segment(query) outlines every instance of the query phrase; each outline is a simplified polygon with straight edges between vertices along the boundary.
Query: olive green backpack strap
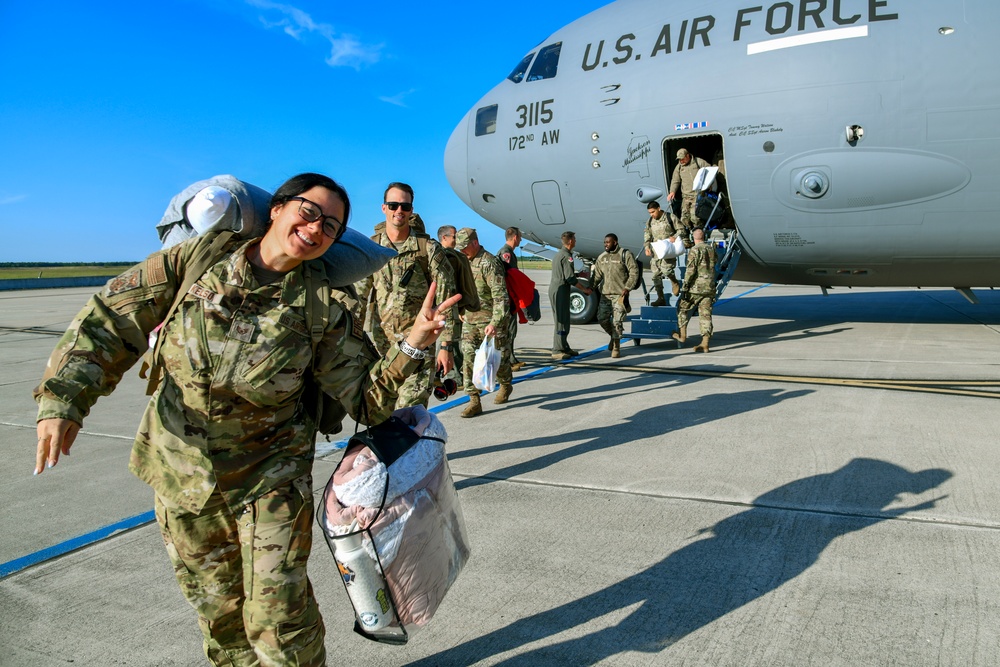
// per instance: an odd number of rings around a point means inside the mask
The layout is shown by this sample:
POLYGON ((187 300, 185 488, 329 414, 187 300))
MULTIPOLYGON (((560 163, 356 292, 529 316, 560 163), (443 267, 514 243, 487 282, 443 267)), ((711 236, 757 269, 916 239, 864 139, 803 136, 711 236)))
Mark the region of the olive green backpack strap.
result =
MULTIPOLYGON (((175 298, 161 324, 171 319, 192 286, 213 266, 222 258, 236 234, 234 231, 223 231, 215 234, 207 234, 202 237, 199 244, 192 257, 180 268, 182 272, 182 280, 175 294, 175 298)), ((148 371, 147 395, 152 395, 159 384, 161 375, 160 351, 164 338, 161 330, 158 334, 153 349, 146 352, 139 377, 146 377, 142 371, 148 371)))
MULTIPOLYGON (((318 432, 328 436, 342 431, 342 422, 348 413, 340 402, 323 391, 316 380, 315 364, 318 357, 318 348, 329 325, 331 303, 334 299, 334 291, 331 287, 325 273, 319 276, 318 271, 323 271, 321 262, 307 264, 304 274, 306 293, 305 317, 312 350, 312 361, 310 369, 310 376, 307 382, 305 400, 313 417, 318 432)), ((356 299, 345 305, 345 316, 350 316, 349 309, 360 307, 356 299)))
POLYGON ((418 246, 417 260, 423 270, 427 283, 429 284, 434 281, 430 271, 429 262, 428 237, 423 235, 416 235, 418 246))

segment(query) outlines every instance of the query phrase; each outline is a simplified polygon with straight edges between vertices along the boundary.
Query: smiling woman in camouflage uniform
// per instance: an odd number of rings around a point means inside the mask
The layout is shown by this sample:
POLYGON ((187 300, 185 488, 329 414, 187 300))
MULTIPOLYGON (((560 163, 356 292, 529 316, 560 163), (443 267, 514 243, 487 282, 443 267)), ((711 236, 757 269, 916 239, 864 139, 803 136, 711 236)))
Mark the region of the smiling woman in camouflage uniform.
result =
MULTIPOLYGON (((333 180, 317 174, 301 174, 282 185, 271 200, 269 229, 262 239, 235 240, 221 260, 205 272, 161 330, 163 378, 144 415, 131 453, 130 470, 154 488, 157 520, 183 592, 198 613, 207 657, 214 665, 325 665, 324 628, 306 571, 312 532, 311 470, 316 430, 305 388, 310 375, 356 419, 377 423, 388 417, 403 381, 421 367, 425 348, 432 346, 443 326, 442 315, 453 299, 433 308, 433 284, 410 335, 379 360, 350 309, 331 297, 328 322, 314 354, 306 317, 307 283, 326 278, 325 263, 318 260, 343 231, 351 209, 346 191, 333 180)), ((197 238, 152 255, 91 298, 58 344, 35 395, 39 406, 36 475, 55 465, 70 448, 96 398, 109 393, 148 347, 147 337, 167 314, 183 278, 183 272, 205 240, 197 238)))

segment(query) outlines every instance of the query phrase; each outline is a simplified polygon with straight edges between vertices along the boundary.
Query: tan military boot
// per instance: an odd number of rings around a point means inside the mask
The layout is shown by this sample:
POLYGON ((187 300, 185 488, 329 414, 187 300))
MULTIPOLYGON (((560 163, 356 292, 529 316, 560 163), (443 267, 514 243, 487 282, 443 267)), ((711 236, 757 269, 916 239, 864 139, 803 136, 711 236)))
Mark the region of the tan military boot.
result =
POLYGON ((702 352, 706 353, 710 352, 709 347, 710 336, 702 336, 700 343, 693 349, 697 352, 702 352))
POLYGON ((464 418, 470 418, 482 414, 483 411, 480 396, 478 395, 471 395, 469 404, 466 409, 459 415, 464 418))
POLYGON ((676 278, 672 275, 670 276, 671 284, 671 291, 674 296, 678 296, 680 289, 680 285, 676 278))
POLYGON ((681 331, 676 331, 672 333, 672 338, 676 340, 681 344, 684 344, 686 341, 686 330, 681 331))
POLYGON ((620 340, 613 340, 610 346, 611 350, 611 358, 620 358, 620 340))
POLYGON ((526 362, 520 361, 519 361, 512 364, 511 367, 512 372, 515 372, 521 370, 526 364, 526 362))
POLYGON ((500 388, 495 397, 494 404, 500 405, 501 404, 507 403, 512 392, 512 384, 501 384, 500 388))
POLYGON ((650 307, 657 307, 666 306, 667 302, 664 295, 663 290, 661 286, 656 286, 655 290, 657 294, 657 299, 650 303, 650 307))

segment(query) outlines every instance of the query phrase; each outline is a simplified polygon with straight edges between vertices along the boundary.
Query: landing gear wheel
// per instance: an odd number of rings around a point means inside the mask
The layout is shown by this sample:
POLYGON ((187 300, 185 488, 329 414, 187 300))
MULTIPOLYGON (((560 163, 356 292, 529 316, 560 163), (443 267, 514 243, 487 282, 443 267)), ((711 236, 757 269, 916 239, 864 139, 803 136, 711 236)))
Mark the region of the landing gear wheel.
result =
POLYGON ((599 302, 599 295, 596 290, 587 295, 580 291, 575 286, 571 288, 570 299, 570 323, 580 325, 590 323, 596 315, 599 302))

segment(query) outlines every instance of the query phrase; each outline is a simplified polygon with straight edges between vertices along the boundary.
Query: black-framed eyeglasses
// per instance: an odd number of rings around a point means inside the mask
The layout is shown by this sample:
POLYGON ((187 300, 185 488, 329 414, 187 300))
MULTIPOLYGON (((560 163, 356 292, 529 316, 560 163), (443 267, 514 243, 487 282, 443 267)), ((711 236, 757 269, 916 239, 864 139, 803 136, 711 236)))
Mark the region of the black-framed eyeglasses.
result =
POLYGON ((391 211, 396 211, 399 207, 405 212, 411 212, 413 208, 412 203, 406 202, 400 202, 386 201, 385 206, 391 211))
POLYGON ((298 213, 301 218, 308 222, 316 222, 322 220, 322 230, 325 236, 337 240, 344 231, 344 226, 342 222, 333 216, 327 216, 323 214, 321 207, 317 204, 303 197, 295 196, 288 198, 299 202, 298 213))

